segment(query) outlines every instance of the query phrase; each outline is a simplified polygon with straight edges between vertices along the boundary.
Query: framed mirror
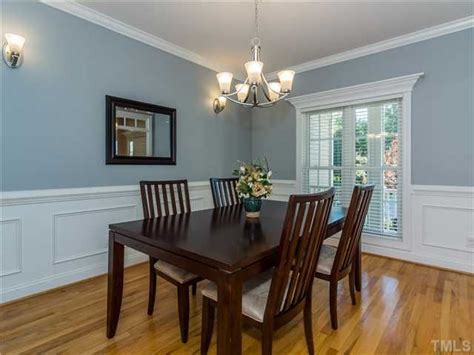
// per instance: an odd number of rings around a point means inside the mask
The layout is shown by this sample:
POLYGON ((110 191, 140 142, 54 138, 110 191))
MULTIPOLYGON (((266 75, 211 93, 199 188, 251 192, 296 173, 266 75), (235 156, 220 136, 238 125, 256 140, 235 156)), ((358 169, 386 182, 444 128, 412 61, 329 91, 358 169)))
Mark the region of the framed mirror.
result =
POLYGON ((176 165, 176 109, 110 96, 106 96, 106 164, 149 164, 176 165))

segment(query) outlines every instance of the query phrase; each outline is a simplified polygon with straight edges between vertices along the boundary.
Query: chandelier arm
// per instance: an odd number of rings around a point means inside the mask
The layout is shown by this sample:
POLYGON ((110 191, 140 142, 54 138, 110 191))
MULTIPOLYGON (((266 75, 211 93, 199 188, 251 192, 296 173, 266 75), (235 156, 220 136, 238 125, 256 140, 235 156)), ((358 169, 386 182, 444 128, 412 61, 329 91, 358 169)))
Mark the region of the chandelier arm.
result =
POLYGON ((253 107, 256 106, 251 103, 241 102, 230 97, 223 95, 225 97, 230 101, 237 104, 247 107, 253 107))
POLYGON ((265 76, 263 72, 262 71, 261 76, 265 84, 268 86, 268 81, 267 81, 265 76))
POLYGON ((290 93, 286 93, 277 99, 276 100, 265 103, 258 104, 256 107, 262 107, 260 108, 267 107, 273 106, 273 105, 287 97, 289 94, 290 93))
POLYGON ((252 88, 252 103, 254 107, 258 106, 259 102, 258 104, 257 93, 258 85, 252 85, 251 90, 252 88))
MULTIPOLYGON (((269 96, 269 94, 266 89, 269 89, 268 84, 266 85, 262 85, 262 90, 264 95, 268 102, 272 102, 272 101, 269 96)), ((264 80, 265 82, 265 79, 264 80)))
POLYGON ((250 91, 249 89, 245 98, 245 99, 241 102, 246 103, 250 96, 250 91))

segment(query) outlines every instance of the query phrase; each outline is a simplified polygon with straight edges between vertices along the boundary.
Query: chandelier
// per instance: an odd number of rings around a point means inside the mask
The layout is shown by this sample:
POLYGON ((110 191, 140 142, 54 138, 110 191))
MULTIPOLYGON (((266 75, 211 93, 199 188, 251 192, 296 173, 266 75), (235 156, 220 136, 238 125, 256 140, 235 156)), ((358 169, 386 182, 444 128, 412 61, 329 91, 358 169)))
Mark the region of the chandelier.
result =
POLYGON ((246 107, 270 107, 287 96, 291 92, 293 80, 295 72, 291 70, 285 70, 278 72, 279 81, 268 82, 263 73, 263 64, 260 54, 261 48, 258 33, 258 0, 255 0, 255 38, 251 40, 252 60, 244 64, 247 76, 244 82, 235 85, 235 91, 231 92, 233 74, 229 72, 221 72, 216 75, 219 85, 221 94, 218 98, 214 99, 213 108, 216 113, 221 112, 225 107, 227 100, 246 107), (260 90, 264 94, 259 94, 260 90))

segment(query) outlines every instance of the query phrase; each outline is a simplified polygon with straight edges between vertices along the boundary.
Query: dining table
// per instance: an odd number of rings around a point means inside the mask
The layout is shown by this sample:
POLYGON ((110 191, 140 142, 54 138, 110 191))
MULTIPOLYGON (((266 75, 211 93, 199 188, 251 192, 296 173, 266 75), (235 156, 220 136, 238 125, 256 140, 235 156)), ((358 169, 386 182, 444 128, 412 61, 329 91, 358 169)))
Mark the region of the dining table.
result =
MULTIPOLYGON (((246 218, 242 204, 224 207, 202 210, 156 218, 111 224, 109 228, 107 320, 107 338, 114 337, 118 324, 123 294, 124 262, 124 245, 152 257, 165 261, 216 283, 218 291, 217 314, 217 354, 241 354, 242 298, 243 283, 248 279, 276 265, 281 235, 287 208, 287 202, 265 200, 263 203, 259 218, 246 218)), ((332 236, 342 230, 346 210, 340 207, 333 207, 329 218, 326 237, 332 236)), ((360 271, 357 284, 360 290, 360 271)), ((358 266, 360 270, 360 257, 358 266)))

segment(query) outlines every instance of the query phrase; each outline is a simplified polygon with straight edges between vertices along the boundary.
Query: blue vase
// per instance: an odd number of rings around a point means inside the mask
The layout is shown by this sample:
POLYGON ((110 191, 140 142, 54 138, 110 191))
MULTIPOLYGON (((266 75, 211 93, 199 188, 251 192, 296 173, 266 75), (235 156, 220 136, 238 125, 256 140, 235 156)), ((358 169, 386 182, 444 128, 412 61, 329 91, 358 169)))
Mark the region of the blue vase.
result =
POLYGON ((246 213, 246 216, 250 218, 259 218, 262 202, 261 198, 251 197, 248 198, 245 198, 243 201, 244 205, 244 209, 246 213))

